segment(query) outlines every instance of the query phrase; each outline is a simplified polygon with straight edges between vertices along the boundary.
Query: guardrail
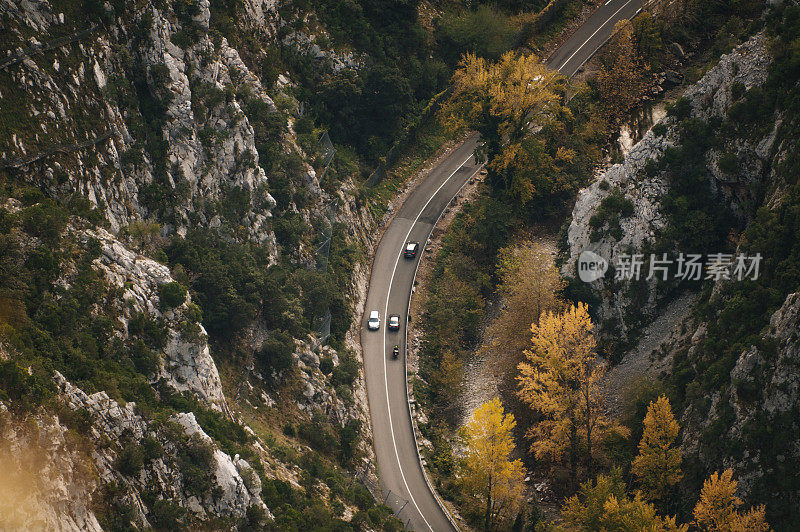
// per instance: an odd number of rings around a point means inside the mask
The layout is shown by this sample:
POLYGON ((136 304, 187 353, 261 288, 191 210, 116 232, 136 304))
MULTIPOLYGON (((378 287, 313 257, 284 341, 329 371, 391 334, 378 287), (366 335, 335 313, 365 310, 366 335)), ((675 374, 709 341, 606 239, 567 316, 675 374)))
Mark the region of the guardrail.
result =
MULTIPOLYGON (((411 398, 409 394, 407 357, 408 355, 408 327, 410 310, 411 298, 414 292, 414 284, 420 264, 423 258, 422 254, 416 264, 409 294, 406 316, 405 341, 405 350, 403 359, 405 374, 406 375, 404 380, 406 389, 407 407, 409 415, 418 463, 428 487, 445 515, 455 530, 460 531, 458 524, 442 501, 432 483, 422 462, 422 458, 419 451, 419 447, 417 435, 419 430, 411 408, 411 398)), ((450 204, 454 198, 458 196, 466 185, 484 166, 482 163, 476 170, 461 186, 458 190, 451 198, 448 204, 450 204)), ((444 213, 444 209, 439 215, 432 226, 431 231, 426 238, 425 243, 426 247, 433 229, 439 223, 444 213)), ((641 8, 636 11, 634 17, 640 13, 643 8, 649 7, 659 1, 657 0, 646 0, 641 8)), ((548 5, 560 3, 554 0, 548 5)), ((442 93, 441 96, 448 96, 449 94, 442 93)), ((607 40, 602 43, 600 47, 606 43, 607 40)), ((425 246, 422 247, 424 255, 425 246)))
MULTIPOLYGON (((405 373, 406 376, 404 380, 406 389, 407 405, 409 416, 411 423, 418 463, 428 487, 445 515, 448 519, 455 530, 460 532, 460 527, 447 508, 439 496, 428 475, 420 454, 417 434, 420 433, 411 408, 411 398, 409 394, 407 357, 408 353, 408 327, 410 311, 411 298, 414 292, 414 285, 419 266, 423 259, 425 249, 431 234, 433 230, 440 221, 446 209, 443 209, 433 224, 420 253, 420 258, 416 264, 409 293, 406 316, 405 339, 405 347, 403 360, 405 373)), ((468 179, 467 179, 450 199, 448 205, 460 194, 463 189, 469 182, 484 166, 482 163, 468 179)))

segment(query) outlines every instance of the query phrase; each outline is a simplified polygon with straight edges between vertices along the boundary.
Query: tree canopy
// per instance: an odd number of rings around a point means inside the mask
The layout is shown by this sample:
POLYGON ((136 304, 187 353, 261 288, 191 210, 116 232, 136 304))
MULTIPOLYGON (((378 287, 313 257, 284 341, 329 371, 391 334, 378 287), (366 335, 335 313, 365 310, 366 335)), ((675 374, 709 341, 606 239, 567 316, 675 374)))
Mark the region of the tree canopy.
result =
POLYGON ((643 493, 650 500, 664 500, 673 486, 678 483, 683 476, 681 469, 682 456, 679 448, 674 446, 680 430, 680 426, 675 419, 668 399, 663 395, 656 400, 650 403, 644 420, 644 433, 639 445, 639 454, 634 460, 632 466, 632 473, 639 478, 643 493))
POLYGON ((466 450, 460 469, 460 478, 465 494, 474 494, 477 504, 483 508, 485 530, 491 530, 499 521, 513 518, 519 510, 524 499, 524 480, 526 472, 520 459, 511 460, 510 456, 514 449, 513 432, 516 422, 513 415, 505 413, 498 397, 478 407, 462 431, 462 437, 466 450))
POLYGON ((546 312, 540 317, 539 322, 531 325, 532 347, 524 352, 527 361, 519 364, 519 398, 543 418, 529 429, 527 435, 532 441, 531 449, 537 457, 559 463, 568 451, 572 485, 576 483, 579 447, 582 441, 585 445, 585 455, 588 474, 592 477, 593 465, 593 450, 602 431, 611 425, 602 412, 598 384, 605 370, 605 363, 598 359, 592 321, 584 303, 569 307, 560 313, 546 312))
POLYGON ((730 468, 721 473, 715 471, 704 483, 700 495, 700 499, 696 505, 693 512, 695 520, 694 524, 701 530, 725 532, 754 532, 771 530, 765 519, 765 506, 761 505, 750 509, 745 512, 739 512, 738 507, 742 505, 742 501, 736 495, 737 481, 733 479, 733 473, 730 468))

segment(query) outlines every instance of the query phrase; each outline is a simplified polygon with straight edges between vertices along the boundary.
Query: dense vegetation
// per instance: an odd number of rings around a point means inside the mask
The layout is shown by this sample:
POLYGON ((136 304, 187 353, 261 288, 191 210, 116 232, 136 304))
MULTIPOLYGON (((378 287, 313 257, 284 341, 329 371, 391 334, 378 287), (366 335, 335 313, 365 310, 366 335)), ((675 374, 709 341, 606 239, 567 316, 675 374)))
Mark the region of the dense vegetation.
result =
MULTIPOLYGON (((447 87, 454 69, 464 53, 469 52, 488 59, 498 59, 502 53, 524 44, 530 33, 529 22, 532 15, 544 7, 545 2, 470 2, 468 6, 447 2, 437 6, 440 12, 429 16, 424 13, 432 8, 419 1, 365 0, 344 3, 331 0, 305 0, 292 6, 301 12, 312 10, 329 32, 333 48, 363 54, 363 65, 355 72, 347 70, 321 75, 309 68, 306 58, 288 54, 283 59, 302 76, 300 99, 308 102, 315 120, 329 130, 335 142, 351 146, 361 156, 373 163, 383 157, 433 97, 447 87)), ((286 17, 293 10, 287 6, 286 17)))
POLYGON ((155 395, 147 380, 158 369, 158 355, 154 353, 166 344, 166 333, 164 325, 143 314, 138 314, 131 324, 131 336, 125 341, 114 335, 117 324, 114 318, 121 310, 115 306, 115 295, 98 272, 89 265, 101 253, 98 240, 80 243, 73 238, 62 234, 70 215, 68 207, 53 200, 44 200, 35 189, 13 190, 14 196, 27 198, 27 204, 16 215, 3 210, 0 238, 4 258, 0 264, 0 295, 3 339, 20 355, 5 365, 6 394, 18 405, 34 406, 46 397, 52 371, 57 370, 90 393, 104 389, 112 396, 128 401, 153 402, 155 395), (20 377, 16 367, 32 367, 32 377, 20 377), (69 289, 55 282, 61 278, 68 279, 69 289), (76 267, 71 271, 65 270, 72 261, 76 267), (98 304, 103 311, 98 313, 93 312, 98 304))
MULTIPOLYGON (((699 346, 697 356, 690 358, 683 356, 676 358, 673 382, 676 397, 682 405, 693 405, 701 415, 710 407, 703 390, 719 390, 725 399, 730 395, 730 373, 738 357, 750 346, 756 346, 767 360, 775 359, 776 346, 762 336, 772 314, 784 301, 787 295, 800 288, 800 272, 797 267, 800 258, 798 214, 800 210, 800 191, 797 177, 800 173, 797 154, 800 124, 796 118, 800 103, 800 58, 797 35, 800 30, 800 11, 795 5, 775 10, 768 20, 768 27, 775 40, 773 47, 775 57, 768 80, 763 89, 750 89, 732 110, 721 131, 729 137, 753 135, 772 125, 776 113, 789 118, 778 131, 787 156, 773 170, 785 191, 782 201, 775 207, 760 206, 751 213, 752 219, 742 234, 739 250, 749 255, 761 253, 764 260, 759 279, 727 284, 717 295, 705 290, 697 315, 708 323, 707 335, 699 346), (763 109, 756 113, 748 110, 763 109)), ((753 487, 752 500, 767 502, 767 511, 772 521, 789 527, 797 525, 790 501, 799 488, 795 479, 778 474, 784 467, 796 467, 776 463, 777 455, 793 456, 788 450, 800 435, 793 424, 765 413, 754 426, 748 426, 746 441, 738 442, 721 437, 729 420, 724 416, 702 434, 702 445, 708 454, 739 457, 747 449, 760 450, 763 461, 760 467, 767 474, 753 487)), ((758 404, 762 396, 763 384, 759 375, 754 375, 755 381, 738 384, 737 395, 752 405, 758 404)), ((704 471, 703 464, 693 462, 687 472, 689 486, 697 486, 704 471)), ((757 206, 774 191, 762 188, 754 190, 757 206)))
MULTIPOLYGON (((260 164, 269 177, 269 191, 225 188, 223 200, 203 206, 205 217, 220 216, 222 228, 169 234, 178 206, 190 198, 189 181, 167 161, 164 128, 170 93, 165 65, 145 69, 138 55, 120 51, 121 72, 110 75, 103 97, 120 107, 135 143, 119 157, 125 171, 139 168, 148 154, 155 179, 141 191, 150 221, 133 223, 119 233, 128 246, 167 265, 176 281, 160 287, 161 311, 177 309, 191 296, 182 334, 199 334, 198 321, 208 330, 217 362, 261 373, 265 390, 292 397, 301 381, 292 363, 296 340, 316 331, 319 318, 331 312, 330 345, 338 350, 339 364, 324 356, 318 365, 342 400, 350 404, 359 369, 356 357, 343 346, 352 318, 347 287, 364 251, 348 237, 348 227, 311 213, 315 202, 303 178, 305 159, 283 143, 290 121, 309 162, 321 170, 318 142, 323 129, 328 130, 338 152, 320 185, 331 193, 348 177, 362 178, 408 130, 433 127, 431 117, 455 71, 471 64, 478 73, 501 63, 511 68, 531 57, 503 54, 527 42, 532 20, 521 15, 544 8, 545 1, 441 2, 441 16, 426 19, 427 4, 416 0, 301 0, 280 8, 285 25, 268 46, 239 26, 244 3, 234 0, 212 0, 210 38, 218 43, 224 35, 266 87, 274 87, 278 74, 288 70, 297 85, 275 96, 278 113, 241 87, 218 88, 192 79, 192 111, 199 120, 238 104, 253 127, 260 164), (295 30, 305 31, 308 12, 331 36, 317 41, 324 50, 353 51, 360 68, 336 71, 316 68, 310 58, 278 42, 295 30), (252 201, 262 209, 267 191, 277 200, 271 221, 280 256, 275 265, 266 247, 249 242, 240 222, 252 201), (330 234, 330 257, 309 255, 330 234), (254 351, 248 336, 255 328, 269 333, 254 351), (475 55, 459 65, 465 52, 475 55)), ((104 226, 103 215, 84 198, 58 196, 56 187, 30 188, 13 172, 2 171, 0 199, 19 198, 20 211, 0 210, 0 339, 14 359, 0 361, 0 399, 22 415, 44 405, 83 438, 91 427, 87 412, 71 412, 56 402, 52 374, 55 369, 89 393, 102 390, 121 402, 136 401, 138 412, 158 427, 158 435, 175 444, 174 459, 185 477, 187 493, 203 496, 211 492, 211 447, 165 421, 174 413, 190 411, 223 451, 249 459, 263 479, 263 497, 276 519, 269 524, 255 511, 237 526, 273 529, 398 530, 402 525, 345 471, 358 463, 361 426, 356 420, 341 426, 320 413, 275 420, 259 433, 277 458, 302 469, 301 488, 267 477, 243 426, 156 381, 160 357, 167 341, 166 324, 145 314, 133 315, 124 341, 117 318, 123 311, 118 290, 109 287, 91 262, 101 255, 97 240, 78 241, 66 227, 104 226), (345 522, 345 502, 357 512, 345 522)), ((451 118, 477 102, 486 113, 464 125, 482 132, 489 173, 476 198, 465 205, 443 239, 425 306, 425 339, 415 394, 434 414, 422 432, 435 443, 431 463, 443 479, 460 470, 448 444, 458 414, 453 391, 461 381, 465 356, 478 342, 485 303, 505 275, 498 253, 531 224, 561 216, 608 146, 609 135, 649 87, 646 75, 670 63, 672 41, 715 57, 759 27, 760 1, 674 2, 663 17, 641 16, 619 33, 596 81, 567 88, 559 78, 544 101, 533 102, 539 130, 532 136, 525 121, 487 112, 499 95, 479 86, 476 99, 463 98, 458 85, 444 112, 451 118)), ((796 146, 800 137, 800 41, 800 10, 784 5, 767 18, 777 59, 764 89, 734 88, 737 101, 724 123, 689 120, 685 101, 679 100, 669 112, 680 121, 682 141, 649 169, 666 172, 673 186, 665 201, 669 222, 657 249, 733 250, 729 234, 743 229, 706 187, 705 154, 725 141, 765 131, 776 111, 785 118, 779 139, 796 146)), ((787 190, 777 209, 752 208, 753 221, 741 232, 740 250, 768 257, 758 281, 731 284, 713 296, 707 288, 697 314, 710 325, 694 359, 678 355, 668 393, 678 412, 689 406, 708 412, 707 389, 730 396, 730 371, 740 353, 753 344, 769 357, 776 347, 762 337, 770 315, 800 283, 800 145, 776 169, 787 190)), ((635 465, 636 443, 647 429, 646 406, 661 390, 640 392, 629 424, 633 438, 587 439, 588 465, 558 469, 554 476, 558 493, 573 494, 579 477, 586 480, 564 515, 574 527, 597 528, 585 516, 605 505, 612 494, 621 508, 657 517, 656 511, 690 517, 708 468, 687 457, 680 491, 671 488, 648 504, 628 490, 643 485, 648 471, 635 465), (603 460, 591 461, 591 447, 599 446, 603 460)), ((700 443, 711 452, 739 456, 745 447, 766 448, 763 467, 779 472, 800 464, 776 462, 778 453, 787 455, 800 434, 775 427, 792 426, 789 419, 764 416, 746 431, 746 442, 724 442, 725 418, 704 432, 700 443)), ((753 500, 766 501, 771 522, 787 522, 798 480, 775 472, 753 487, 753 500)), ((152 437, 139 446, 125 438, 118 443, 117 471, 132 478, 165 450, 152 437)), ((183 28, 171 40, 182 49, 197 43, 203 31, 193 18, 199 8, 193 0, 158 4, 172 9, 183 28)), ((618 194, 610 195, 592 220, 595 239, 605 230, 615 234, 632 207, 618 194)), ((142 495, 157 528, 172 529, 187 524, 185 510, 149 491, 142 495)), ((64 3, 69 16, 111 25, 116 21, 99 1, 64 3)), ((109 485, 104 525, 123 528, 133 509, 119 503, 120 486, 109 485)), ((5 87, 1 132, 10 137, 11 109, 24 99, 18 88, 5 87)), ((734 383, 738 396, 754 404, 760 399, 761 382, 734 383)), ((204 150, 212 150, 226 134, 206 126, 198 134, 204 150)), ((724 172, 736 175, 741 161, 729 154, 719 161, 724 172)), ((139 47, 152 20, 145 16, 132 40, 139 47)), ((438 129, 424 148, 431 153, 444 137, 438 129)), ((464 486, 447 480, 442 493, 453 495, 464 486)), ((733 481, 723 474, 711 486, 729 488, 733 481)), ((123 2, 113 1, 116 14, 132 15, 123 2)), ((754 206, 773 191, 756 190, 754 206)), ((539 417, 518 416, 525 428, 539 417)), ((568 288, 567 300, 583 296, 568 288)), ((70 178, 59 170, 54 183, 70 178)))
MULTIPOLYGON (((710 323, 699 357, 676 359, 674 381, 635 390, 631 418, 625 420, 632 438, 604 437, 598 446, 604 458, 597 467, 605 474, 618 465, 626 485, 638 486, 630 468, 648 403, 666 390, 678 413, 692 403, 702 416, 710 406, 705 391, 721 389, 725 399, 733 363, 750 344, 769 354, 775 351, 761 336, 770 316, 783 302, 787 294, 797 290, 797 166, 795 149, 781 164, 778 181, 788 183, 780 204, 772 210, 750 206, 753 219, 748 228, 716 199, 707 181, 706 154, 738 137, 761 138, 774 122, 773 109, 787 117, 797 112, 797 47, 789 36, 797 35, 797 8, 790 7, 773 14, 766 24, 775 39, 776 58, 768 84, 762 89, 733 88, 735 102, 727 120, 709 123, 688 118, 687 102, 679 99, 668 112, 680 123, 681 142, 647 167, 647 172, 664 172, 672 186, 664 202, 669 224, 649 253, 689 249, 698 252, 734 251, 737 243, 742 253, 768 256, 770 273, 755 282, 733 283, 714 296, 706 289, 697 315, 710 323)), ((485 298, 491 295, 499 279, 496 253, 520 228, 558 212, 563 196, 567 205, 594 158, 586 154, 600 153, 615 122, 630 116, 630 105, 615 115, 620 87, 605 86, 600 78, 579 89, 567 105, 571 114, 551 113, 536 141, 516 139, 513 126, 496 135, 501 117, 472 117, 471 126, 481 129, 490 173, 481 195, 466 205, 444 237, 425 305, 425 339, 421 355, 421 379, 414 390, 434 415, 422 431, 435 445, 430 461, 441 476, 442 491, 463 502, 447 478, 457 471, 457 462, 446 441, 454 436, 452 426, 459 413, 451 390, 460 383, 466 355, 475 347, 485 298), (498 247, 474 246, 481 241, 473 235, 497 228, 490 214, 501 204, 512 217, 505 218, 498 247), (566 157, 549 149, 551 138, 555 147, 566 146, 586 158, 558 177, 566 157), (535 165, 506 164, 504 146, 516 144, 535 165), (560 197, 546 180, 565 185, 560 197), (519 194, 532 182, 535 195, 519 194), (462 325, 454 330, 457 317, 462 325)), ((601 55, 601 66, 617 73, 637 65, 647 74, 672 62, 671 42, 679 42, 686 50, 701 50, 684 71, 691 81, 700 76, 701 68, 763 26, 757 19, 763 7, 757 2, 674 3, 656 18, 645 14, 616 36, 615 50, 633 54, 629 64, 620 64, 618 54, 601 55)), ((637 511, 678 513, 679 522, 690 522, 700 489, 713 470, 689 457, 684 457, 685 477, 650 509, 631 495, 624 503, 637 511)), ((708 457, 719 451, 740 456, 746 445, 753 445, 774 457, 772 449, 785 449, 797 436, 771 430, 767 424, 784 422, 765 419, 763 425, 748 428, 749 441, 744 445, 721 438, 729 419, 721 419, 702 436, 708 457)), ((771 477, 755 490, 748 502, 767 502, 767 517, 771 523, 784 523, 792 502, 767 494, 768 486, 780 485, 781 494, 797 492, 791 480, 771 477)), ((604 201, 591 223, 595 240, 606 232, 619 233, 619 220, 631 214, 631 204, 617 192, 604 201)), ((738 384, 737 394, 757 403, 761 392, 757 381, 738 384)), ((778 138, 795 143, 799 132, 794 119, 782 124, 778 138)), ((722 156, 719 168, 733 176, 740 171, 738 157, 722 156)), ((595 303, 577 286, 566 286, 565 297, 595 303)), ((752 190, 752 205, 759 205, 772 190, 752 190)), ((569 484, 564 476, 555 476, 556 490, 569 484)), ((482 99, 471 96, 467 108, 483 105, 482 99)), ((606 352, 618 353, 623 346, 603 345, 606 352)), ((526 424, 532 419, 513 411, 526 424)), ((623 505, 624 487, 617 499, 623 505)))

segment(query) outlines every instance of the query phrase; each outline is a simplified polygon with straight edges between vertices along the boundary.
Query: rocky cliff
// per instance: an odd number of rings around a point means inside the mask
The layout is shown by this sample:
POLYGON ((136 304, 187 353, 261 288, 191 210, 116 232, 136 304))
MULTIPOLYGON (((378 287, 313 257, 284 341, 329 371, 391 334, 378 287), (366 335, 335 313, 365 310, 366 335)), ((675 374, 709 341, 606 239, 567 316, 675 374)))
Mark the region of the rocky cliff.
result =
POLYGON ((366 400, 358 360, 357 326, 349 317, 364 305, 365 260, 373 244, 373 221, 350 172, 327 171, 333 154, 321 151, 289 70, 282 71, 271 52, 281 47, 320 71, 358 70, 363 56, 330 50, 324 27, 296 13, 290 29, 274 1, 250 0, 229 5, 208 0, 163 2, 64 2, 0 0, 0 29, 5 36, 0 63, 0 247, 0 445, 10 453, 6 464, 28 482, 14 501, 35 501, 30 512, 0 497, 0 515, 19 529, 181 528, 206 522, 215 528, 257 527, 273 517, 261 488, 267 481, 273 506, 294 497, 297 509, 322 504, 329 519, 352 516, 372 505, 358 488, 339 480, 371 453, 366 400), (333 306, 335 346, 321 344, 330 333, 318 325, 333 306), (324 482, 305 482, 320 473, 324 461, 324 482), (23 448, 36 446, 36 456, 25 457, 23 448))
POLYGON ((604 171, 577 199, 567 236, 568 258, 561 272, 574 279, 580 252, 590 250, 607 259, 611 265, 604 277, 589 284, 582 293, 595 300, 603 337, 621 353, 642 327, 656 316, 676 288, 690 288, 699 293, 692 313, 654 353, 670 367, 663 383, 681 417, 685 477, 681 489, 688 508, 707 474, 730 467, 739 481, 739 495, 753 503, 766 503, 769 520, 776 528, 790 530, 797 526, 798 484, 784 475, 798 466, 796 412, 800 401, 797 377, 798 279, 795 274, 797 227, 796 166, 792 154, 797 148, 795 117, 785 110, 796 100, 797 78, 786 74, 785 28, 777 27, 769 38, 762 32, 723 57, 672 106, 669 116, 653 127, 621 162, 604 171), (693 283, 647 279, 650 253, 698 253, 759 254, 763 259, 759 276, 740 280, 730 276, 703 276, 693 283), (644 254, 640 280, 615 279, 615 267, 622 255, 644 254))
MULTIPOLYGON (((686 90, 682 98, 686 115, 679 118, 673 115, 665 117, 634 146, 621 162, 600 173, 590 186, 580 191, 574 207, 567 234, 568 256, 561 272, 567 277, 576 278, 576 265, 583 250, 593 251, 608 261, 610 267, 604 277, 591 283, 590 288, 600 298, 599 317, 621 338, 626 339, 631 331, 651 319, 670 285, 658 284, 658 275, 649 279, 649 261, 642 265, 640 279, 616 279, 620 256, 643 253, 646 260, 662 236, 668 221, 664 209, 663 200, 670 188, 669 176, 656 164, 668 150, 681 143, 681 120, 687 118, 705 121, 724 118, 744 90, 762 85, 766 80, 770 61, 766 37, 761 33, 726 55, 697 82, 686 90), (734 90, 740 91, 738 97, 733 95, 734 90)), ((769 164, 776 131, 776 126, 766 136, 755 139, 736 140, 710 150, 705 155, 707 180, 719 202, 727 205, 743 218, 748 216, 747 208, 753 203, 753 183, 762 180, 765 166, 769 164), (733 175, 719 169, 721 152, 737 152, 744 171, 733 175)), ((694 253, 701 250, 669 249, 670 252, 694 253)))

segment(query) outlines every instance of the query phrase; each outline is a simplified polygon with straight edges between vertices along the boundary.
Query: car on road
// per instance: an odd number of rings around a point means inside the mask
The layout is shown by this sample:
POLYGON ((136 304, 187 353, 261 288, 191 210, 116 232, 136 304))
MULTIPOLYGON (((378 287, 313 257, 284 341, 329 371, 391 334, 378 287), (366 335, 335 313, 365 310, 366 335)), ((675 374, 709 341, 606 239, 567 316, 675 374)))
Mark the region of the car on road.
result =
POLYGON ((399 315, 390 315, 387 323, 388 329, 394 331, 399 330, 400 326, 400 319, 399 315))
POLYGON ((376 330, 380 328, 380 322, 379 311, 375 310, 370 312, 368 322, 368 328, 371 330, 376 330))
POLYGON ((403 252, 404 257, 408 259, 412 259, 416 257, 419 246, 419 242, 407 242, 403 252))

